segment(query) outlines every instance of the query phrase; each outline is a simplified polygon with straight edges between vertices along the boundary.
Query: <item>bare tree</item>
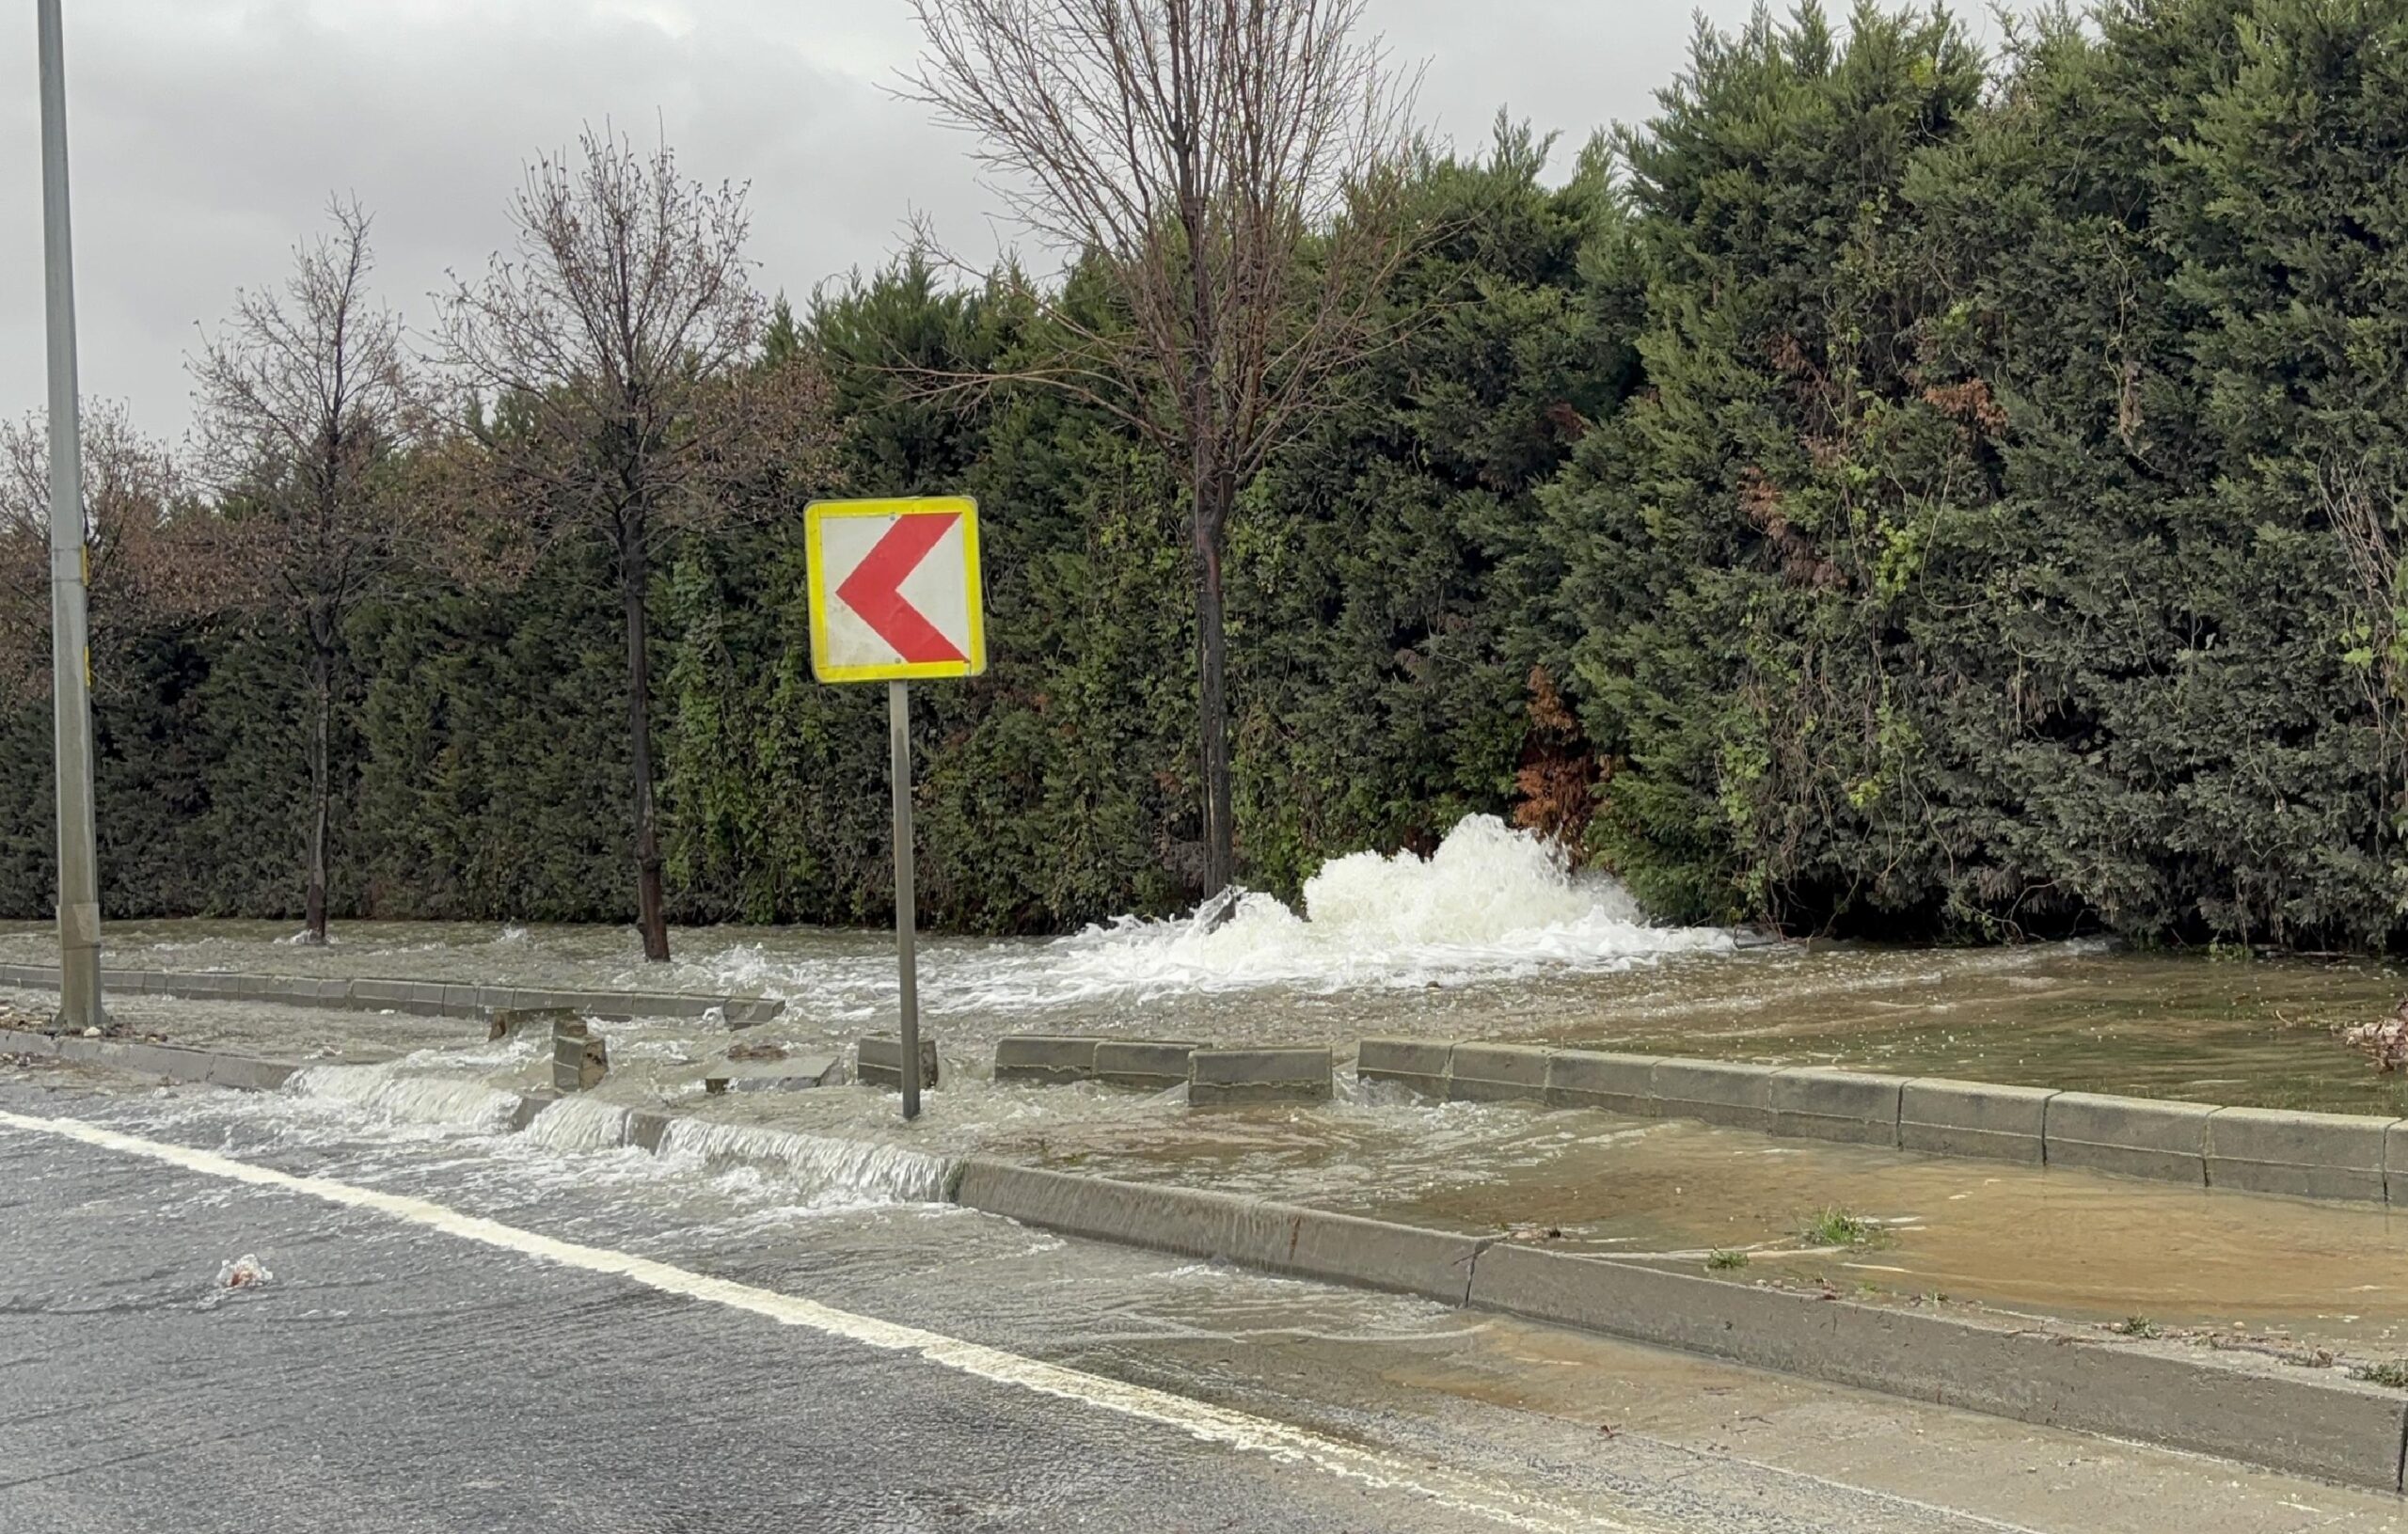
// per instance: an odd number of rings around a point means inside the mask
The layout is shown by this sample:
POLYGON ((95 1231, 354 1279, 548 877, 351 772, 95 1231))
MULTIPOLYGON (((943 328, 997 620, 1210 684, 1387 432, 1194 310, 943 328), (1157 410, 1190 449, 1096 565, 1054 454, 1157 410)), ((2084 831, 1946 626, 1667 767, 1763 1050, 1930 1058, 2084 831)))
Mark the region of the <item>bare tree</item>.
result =
POLYGON ((369 295, 371 218, 356 203, 336 199, 329 204, 331 232, 296 248, 293 273, 278 289, 239 293, 232 314, 187 364, 195 381, 202 459, 224 498, 223 532, 244 578, 230 598, 293 623, 307 643, 309 807, 305 830, 306 940, 325 942, 327 918, 327 848, 334 772, 331 735, 335 686, 348 616, 410 550, 410 507, 393 492, 393 469, 412 433, 415 411, 400 321, 369 295))
POLYGON ((539 536, 598 533, 613 553, 624 619, 639 922, 647 960, 669 957, 649 713, 648 585, 661 539, 723 514, 726 498, 713 494, 737 461, 779 434, 756 418, 749 364, 764 314, 741 251, 749 222, 741 186, 710 187, 683 177, 666 145, 641 156, 622 137, 588 130, 573 153, 538 158, 512 203, 515 253, 495 256, 481 281, 452 280, 442 332, 442 356, 478 398, 499 407, 474 417, 499 475, 501 505, 539 536))
MULTIPOLYGON (((212 603, 223 582, 203 512, 192 503, 168 447, 135 429, 121 403, 91 401, 82 412, 82 451, 95 688, 104 694, 115 685, 114 668, 104 662, 130 636, 150 624, 191 614, 212 603)), ((48 544, 48 451, 46 418, 38 411, 16 422, 0 422, 0 694, 24 699, 47 696, 50 681, 50 555, 48 544)))
POLYGON ((1357 38, 1364 0, 911 0, 928 46, 905 92, 975 136, 997 190, 1031 231, 1068 259, 1088 261, 1109 289, 1113 320, 1099 324, 1073 309, 1059 292, 1022 288, 1070 341, 1064 355, 1008 376, 1062 389, 1115 413, 1184 467, 1195 563, 1205 894, 1226 892, 1234 878, 1232 792, 1224 680, 1223 561, 1228 523, 1242 491, 1343 369, 1378 342, 1380 291, 1412 243, 1395 192, 1413 91, 1392 78, 1378 40, 1357 38))

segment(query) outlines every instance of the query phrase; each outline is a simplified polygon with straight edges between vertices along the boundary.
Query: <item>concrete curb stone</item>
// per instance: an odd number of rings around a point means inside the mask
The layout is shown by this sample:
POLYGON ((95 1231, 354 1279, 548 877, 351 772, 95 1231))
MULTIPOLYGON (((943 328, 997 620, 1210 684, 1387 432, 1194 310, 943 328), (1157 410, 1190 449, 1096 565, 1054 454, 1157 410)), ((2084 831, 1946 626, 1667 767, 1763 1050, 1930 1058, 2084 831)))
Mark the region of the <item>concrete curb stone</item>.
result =
POLYGON ((1425 1097, 1443 1099, 1447 1097, 1450 1058, 1453 1047, 1450 1042, 1395 1038, 1366 1038, 1359 1042, 1356 1062, 1357 1079, 1396 1082, 1425 1097))
POLYGON ((1332 1052, 1324 1047, 1193 1051, 1189 1056, 1189 1107, 1251 1106, 1327 1101, 1334 1094, 1332 1052))
POLYGON ((1656 1117, 1658 1105, 1650 1088, 1657 1057, 1583 1051, 1554 1051, 1548 1055, 1544 1099, 1552 1108, 1595 1108, 1637 1117, 1656 1117))
MULTIPOLYGON (((345 1009, 403 1012, 420 1016, 476 1018, 496 1007, 541 1008, 564 1007, 613 1021, 654 1017, 698 1018, 719 1010, 732 1027, 746 1027, 775 1020, 785 1012, 785 1003, 775 998, 718 996, 689 993, 610 992, 567 993, 500 986, 372 977, 354 979, 200 972, 128 971, 103 968, 103 993, 158 995, 192 1000, 249 1001, 345 1009)), ((0 964, 0 985, 56 990, 59 977, 55 967, 0 964)))
POLYGON ((1453 1101, 1541 1100, 1545 1091, 1548 1052, 1545 1048, 1525 1045, 1457 1043, 1450 1057, 1447 1098, 1453 1101))
MULTIPOLYGON (((903 1079, 902 1047, 898 1035, 863 1035, 857 1043, 853 1080, 860 1084, 900 1091, 903 1079)), ((925 1037, 919 1040, 919 1067, 923 1090, 933 1090, 938 1086, 941 1066, 934 1040, 925 1037)))
POLYGON ((1666 1272, 1623 1262, 1504 1245, 1482 1252, 1474 1272, 1471 1303, 1540 1320, 2027 1422, 2147 1440, 2362 1487, 2398 1491, 2408 1408, 2398 1394, 2340 1378, 2052 1335, 1666 1272))
POLYGON ((1461 1305, 1474 1278, 1476 1256, 1489 1243, 1481 1239, 1272 1203, 1227 1193, 1166 1185, 1128 1183, 973 1157, 964 1162, 954 1196, 958 1204, 1041 1228, 1273 1272, 1421 1296, 1461 1305))
POLYGON ((997 1038, 992 1067, 993 1080, 1048 1084, 1062 1084, 1092 1078, 1099 1040, 1093 1036, 1051 1035, 1009 1035, 997 1038))
POLYGON ((1903 1078, 1831 1069, 1798 1067, 1779 1071, 1772 1079, 1770 1093, 1774 1134, 1895 1147, 1898 1144, 1903 1078))
POLYGON ((1198 1046, 1189 1041, 1101 1039, 1097 1042, 1093 1058, 1094 1078, 1106 1085, 1158 1093, 1187 1083, 1193 1074, 1192 1057, 1198 1046))
POLYGON ((0 1052, 52 1058, 58 1057, 58 1040, 50 1035, 0 1028, 0 1052))
POLYGON ((2045 1159, 2045 1107, 2056 1092, 2047 1089, 1929 1078, 1907 1080, 1902 1089, 1898 1144, 1904 1150, 2041 1165, 2045 1159))
POLYGON ((2385 1198, 2385 1143, 2394 1123, 2368 1116, 2289 1112, 2239 1107, 2217 1108, 2206 1120, 2206 1179, 2209 1185, 2265 1193, 2381 1202, 2385 1198))
POLYGON ((1691 1118, 1716 1124, 1770 1133, 1776 1118, 1772 1107, 1772 1081, 1779 1067, 1739 1063, 1665 1057, 1657 1060, 1650 1074, 1650 1093, 1659 1116, 1691 1118))
POLYGON ((2052 1097, 2045 1106, 2045 1154, 2048 1164, 2083 1167, 2198 1186, 2206 1186, 2206 1126, 2214 1105, 2067 1092, 2052 1097))

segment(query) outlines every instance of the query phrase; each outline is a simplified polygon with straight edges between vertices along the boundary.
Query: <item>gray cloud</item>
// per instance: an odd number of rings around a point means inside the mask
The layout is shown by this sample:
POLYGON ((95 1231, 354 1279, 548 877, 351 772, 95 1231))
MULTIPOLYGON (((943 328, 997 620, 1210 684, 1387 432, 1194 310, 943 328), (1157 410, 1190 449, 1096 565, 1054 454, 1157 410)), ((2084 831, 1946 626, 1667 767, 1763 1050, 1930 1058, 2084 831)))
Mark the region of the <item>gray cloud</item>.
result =
MULTIPOLYGON (((800 296, 825 277, 884 261, 920 213, 956 247, 978 256, 995 248, 994 199, 978 186, 962 141, 886 90, 917 41, 902 0, 64 0, 83 381, 87 395, 124 398, 145 429, 173 437, 190 418, 182 357, 230 306, 235 288, 277 281, 296 241, 316 232, 329 194, 356 195, 375 213, 381 293, 415 324, 425 324, 447 269, 472 272, 506 239, 505 202, 531 154, 568 143, 583 123, 609 120, 643 142, 664 128, 690 174, 750 182, 761 284, 800 296)), ((1371 18, 1402 62, 1427 61, 1421 108, 1441 134, 1477 148, 1499 106, 1562 135, 1565 157, 1599 124, 1640 117, 1682 59, 1693 21, 1685 7, 1635 0, 1371 0, 1371 18)), ((0 409, 12 416, 43 398, 38 133, 32 19, 21 6, 0 21, 0 409)), ((1749 0, 1711 0, 1703 11, 1725 24, 1745 17, 1749 0)))

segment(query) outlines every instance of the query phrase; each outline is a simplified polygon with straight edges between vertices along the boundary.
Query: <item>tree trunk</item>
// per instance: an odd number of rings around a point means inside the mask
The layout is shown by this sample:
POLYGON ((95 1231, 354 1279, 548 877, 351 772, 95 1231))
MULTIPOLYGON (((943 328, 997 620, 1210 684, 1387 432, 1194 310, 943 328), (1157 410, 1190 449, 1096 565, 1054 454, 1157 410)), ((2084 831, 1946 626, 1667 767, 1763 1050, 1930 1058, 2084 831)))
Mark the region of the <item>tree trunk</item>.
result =
POLYGON ((642 526, 621 530, 619 551, 627 648, 629 739, 633 793, 634 846, 638 876, 639 925, 646 961, 664 962, 670 958, 664 907, 662 869, 655 810, 648 700, 649 691, 647 589, 648 568, 642 526))
POLYGON ((309 757, 310 790, 305 876, 305 941, 322 945, 327 941, 327 846, 330 813, 330 731, 333 646, 329 640, 313 631, 311 640, 309 757))
POLYGON ((1204 866, 1203 894, 1207 901, 1228 891, 1234 880, 1233 799, 1224 674, 1225 643, 1222 567, 1223 532, 1235 491, 1225 477, 1208 469, 1198 473, 1195 487, 1194 527, 1197 564, 1196 633, 1204 866))

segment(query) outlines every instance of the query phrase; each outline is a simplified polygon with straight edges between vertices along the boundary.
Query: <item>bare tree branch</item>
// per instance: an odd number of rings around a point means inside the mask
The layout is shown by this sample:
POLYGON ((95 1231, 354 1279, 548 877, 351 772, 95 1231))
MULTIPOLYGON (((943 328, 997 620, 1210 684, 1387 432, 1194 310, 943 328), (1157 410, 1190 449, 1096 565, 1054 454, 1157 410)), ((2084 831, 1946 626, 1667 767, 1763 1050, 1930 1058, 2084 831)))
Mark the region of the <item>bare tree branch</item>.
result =
MULTIPOLYGON (((614 553, 626 643, 628 723, 639 922, 648 960, 669 957, 649 720, 649 578, 658 542, 674 531, 721 522, 742 507, 775 503, 774 483, 816 471, 825 447, 824 385, 807 362, 755 367, 765 311, 742 251, 750 222, 743 187, 687 180, 666 144, 642 155, 620 135, 587 130, 574 152, 537 158, 511 206, 515 250, 493 257, 482 280, 454 279, 443 302, 438 356, 476 403, 470 417, 488 474, 486 501, 535 546, 562 535, 598 534, 614 553)), ((444 461, 454 471, 474 467, 456 457, 444 461)))
POLYGON ((325 941, 327 897, 326 853, 332 796, 331 714, 346 620, 398 565, 426 552, 425 505, 399 494, 395 466, 422 425, 422 404, 409 371, 399 318, 369 296, 371 217, 355 200, 329 201, 330 232, 296 249, 293 271, 279 289, 239 293, 230 318, 187 364, 196 384, 201 461, 222 501, 215 530, 237 577, 224 599, 293 623, 308 645, 309 814, 306 835, 306 936, 325 941))
MULTIPOLYGON (((902 90, 974 137, 991 187, 1047 247, 1104 280, 1116 323, 1097 325, 1073 308, 1067 293, 1021 282, 1019 291, 1069 344, 1059 357, 989 380, 1050 387, 1111 413, 1184 463, 1197 572, 1199 704, 1206 894, 1226 890, 1235 871, 1221 625, 1221 561, 1227 522, 1244 485, 1296 431, 1333 378, 1382 344, 1385 288, 1415 245, 1396 167, 1407 157, 1413 82, 1394 78, 1380 42, 1358 36, 1364 0, 911 0, 927 49, 902 90)), ((928 377, 940 392, 973 387, 966 376, 928 377)))

